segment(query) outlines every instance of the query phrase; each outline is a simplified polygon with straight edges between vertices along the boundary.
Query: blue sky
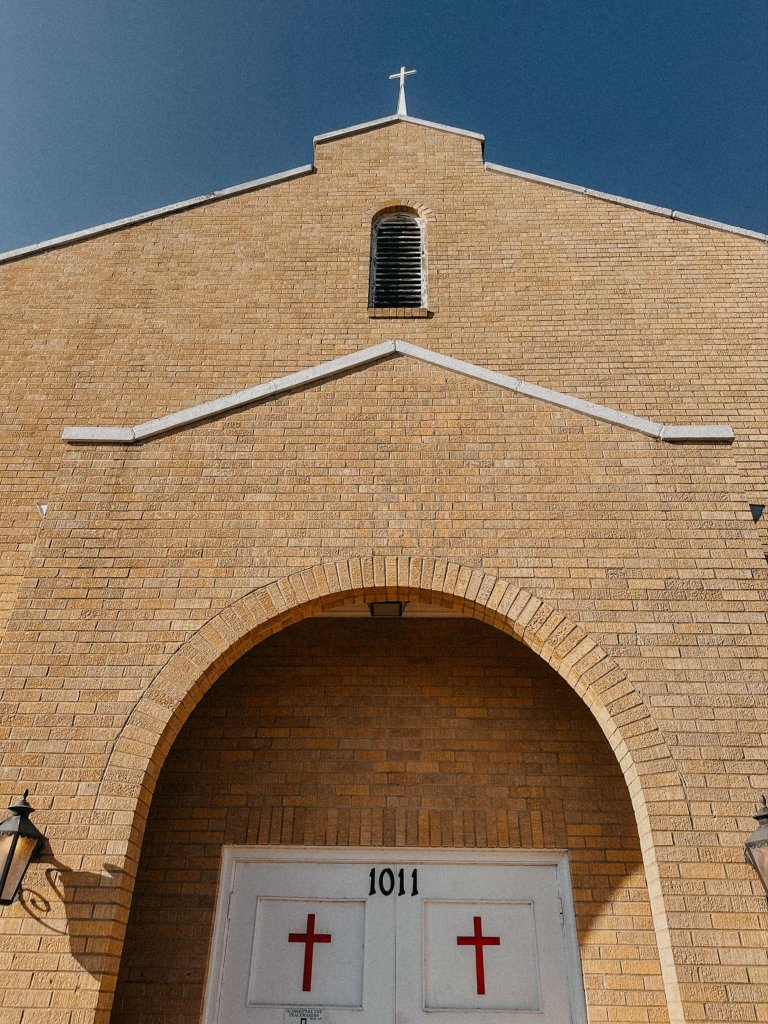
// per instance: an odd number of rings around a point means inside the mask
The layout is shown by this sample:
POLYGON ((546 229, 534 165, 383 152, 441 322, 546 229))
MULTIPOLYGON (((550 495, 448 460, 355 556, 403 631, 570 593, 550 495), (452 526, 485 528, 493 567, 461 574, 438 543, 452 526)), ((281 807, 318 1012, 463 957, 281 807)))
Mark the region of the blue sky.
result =
POLYGON ((408 83, 409 114, 485 133, 490 161, 757 230, 768 232, 768 4, 763 0, 435 0, 5 0, 0 8, 0 252, 311 162, 313 135, 394 113, 398 89, 387 77, 404 64, 419 71, 408 83))

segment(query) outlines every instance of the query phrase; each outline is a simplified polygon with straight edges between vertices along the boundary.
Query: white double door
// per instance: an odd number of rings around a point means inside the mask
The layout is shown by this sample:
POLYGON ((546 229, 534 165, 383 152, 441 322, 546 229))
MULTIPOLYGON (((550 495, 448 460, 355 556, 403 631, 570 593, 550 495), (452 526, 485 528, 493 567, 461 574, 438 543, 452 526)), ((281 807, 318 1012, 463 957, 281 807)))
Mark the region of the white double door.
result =
POLYGON ((451 1024, 476 1020, 491 1024, 584 1024, 586 1015, 566 856, 550 851, 487 851, 231 847, 224 850, 217 912, 206 993, 205 1024, 451 1024))

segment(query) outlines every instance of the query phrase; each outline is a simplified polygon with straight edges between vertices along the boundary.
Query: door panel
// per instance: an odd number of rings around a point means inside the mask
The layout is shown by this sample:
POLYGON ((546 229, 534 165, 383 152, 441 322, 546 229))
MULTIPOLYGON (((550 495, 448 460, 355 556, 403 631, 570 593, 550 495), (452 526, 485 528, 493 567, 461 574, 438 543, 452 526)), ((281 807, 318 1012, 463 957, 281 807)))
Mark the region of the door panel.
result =
POLYGON ((224 943, 220 956, 211 964, 204 1020, 213 1024, 278 1024, 303 1018, 284 1012, 296 1008, 316 1011, 306 1018, 339 1024, 392 1024, 394 1017, 394 902, 367 900, 366 867, 358 864, 317 864, 307 860, 285 862, 249 857, 254 851, 237 851, 223 872, 224 892, 220 892, 218 921, 213 945, 224 943), (229 908, 222 919, 222 895, 229 908))
POLYGON ((429 864, 420 874, 420 904, 398 900, 396 931, 397 1024, 453 1024, 467 1019, 467 1010, 481 1011, 483 1024, 565 1024, 580 1021, 577 1003, 569 989, 564 915, 560 913, 561 897, 557 864, 487 864, 475 852, 475 863, 429 864))
POLYGON ((558 851, 489 851, 230 847, 224 853, 204 1015, 205 1024, 351 1024, 464 1024, 469 1019, 487 1024, 585 1024, 586 1015, 566 857, 558 851))

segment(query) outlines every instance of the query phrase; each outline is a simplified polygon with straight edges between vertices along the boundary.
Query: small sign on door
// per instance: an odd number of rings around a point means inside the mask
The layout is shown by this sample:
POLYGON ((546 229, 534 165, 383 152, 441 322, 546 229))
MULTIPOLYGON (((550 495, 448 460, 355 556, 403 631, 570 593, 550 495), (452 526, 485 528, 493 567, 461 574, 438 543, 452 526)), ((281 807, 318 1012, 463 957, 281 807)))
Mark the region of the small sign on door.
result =
POLYGON ((311 1024, 311 1022, 324 1022, 324 1010, 317 1008, 297 1008, 284 1009, 283 1024, 311 1024))

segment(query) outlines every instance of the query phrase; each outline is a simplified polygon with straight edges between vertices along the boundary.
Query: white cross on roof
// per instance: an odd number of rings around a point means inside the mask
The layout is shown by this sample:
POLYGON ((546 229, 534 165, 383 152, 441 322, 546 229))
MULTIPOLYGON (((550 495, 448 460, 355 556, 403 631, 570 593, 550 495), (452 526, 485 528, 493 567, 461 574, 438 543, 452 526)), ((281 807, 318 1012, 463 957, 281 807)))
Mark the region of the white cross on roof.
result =
POLYGON ((406 100, 405 93, 405 78, 410 75, 415 74, 417 70, 408 70, 402 65, 399 72, 389 76, 390 80, 395 79, 399 79, 400 84, 399 89, 399 97, 397 111, 397 115, 407 116, 406 100))

